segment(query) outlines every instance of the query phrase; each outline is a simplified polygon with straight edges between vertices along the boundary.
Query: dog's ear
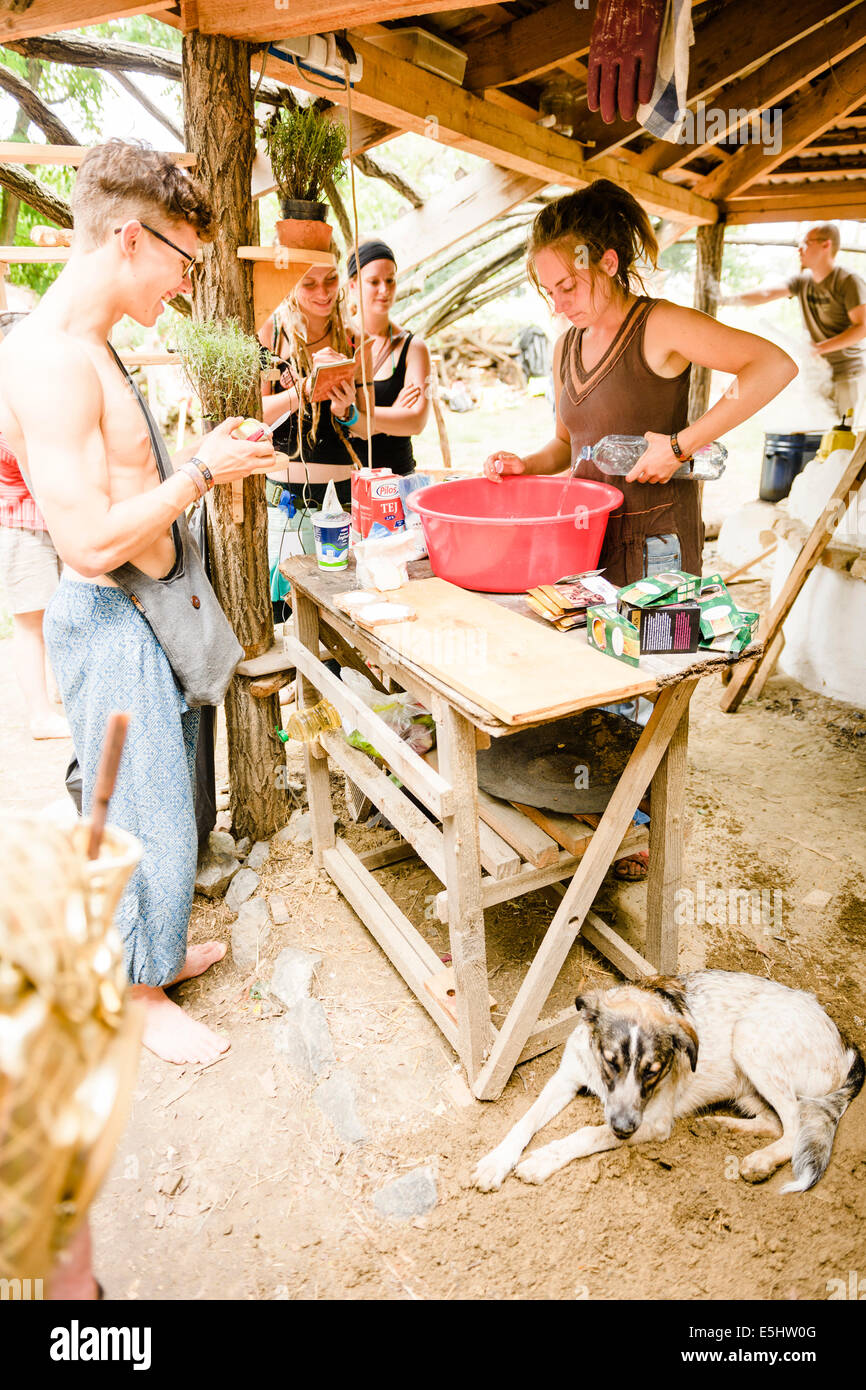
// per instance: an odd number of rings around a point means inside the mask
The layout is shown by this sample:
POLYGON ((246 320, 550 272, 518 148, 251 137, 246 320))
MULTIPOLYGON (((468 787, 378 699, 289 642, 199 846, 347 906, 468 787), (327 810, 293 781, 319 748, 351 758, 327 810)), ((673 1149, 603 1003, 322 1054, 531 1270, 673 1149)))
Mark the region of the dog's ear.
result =
POLYGON ((592 1026, 597 1022, 598 1014, 597 996, 593 994, 578 996, 575 1000, 575 1006, 578 1012, 588 1025, 592 1026))
POLYGON ((682 1014, 686 1012, 686 995, 681 981, 675 977, 663 976, 656 976, 643 982, 642 987, 651 990, 662 997, 675 1013, 682 1014))
POLYGON ((685 1019, 679 1019, 673 1031, 672 1036, 674 1047, 685 1052, 693 1072, 696 1070, 699 1046, 697 1034, 692 1024, 685 1019))

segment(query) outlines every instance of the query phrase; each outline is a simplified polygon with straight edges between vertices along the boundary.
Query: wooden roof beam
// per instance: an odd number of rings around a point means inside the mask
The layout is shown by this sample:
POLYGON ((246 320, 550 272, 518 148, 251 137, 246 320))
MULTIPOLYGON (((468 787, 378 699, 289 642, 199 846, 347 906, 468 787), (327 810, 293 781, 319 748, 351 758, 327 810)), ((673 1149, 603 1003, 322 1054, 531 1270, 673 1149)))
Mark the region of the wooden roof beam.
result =
MULTIPOLYGON (((719 105, 726 111, 746 112, 767 110, 819 75, 831 64, 850 56, 866 41, 866 6, 859 6, 829 21, 820 32, 820 43, 813 32, 784 49, 755 71, 726 88, 719 96, 719 105)), ((714 150, 716 140, 674 145, 658 140, 636 158, 639 166, 654 174, 677 168, 714 150)), ((724 139, 730 139, 744 122, 738 119, 727 127, 724 139)))
POLYGON ((756 196, 732 198, 723 206, 728 225, 747 225, 753 223, 781 221, 789 222, 816 221, 827 218, 856 219, 866 216, 866 179, 860 179, 818 184, 806 183, 781 189, 769 185, 755 186, 749 191, 756 196))
MULTIPOLYGON (((368 23, 415 17, 419 14, 418 0, 360 0, 291 0, 278 7, 270 0, 197 0, 197 27, 201 33, 229 35, 236 38, 267 42, 290 36, 327 33, 368 23)), ((454 0, 423 0, 423 15, 455 9, 454 0)), ((461 9, 481 8, 487 0, 461 0, 461 9)))
POLYGON ((157 15, 170 9, 176 0, 35 0, 24 12, 7 12, 0 14, 0 43, 4 44, 18 40, 43 35, 61 30, 99 24, 114 19, 129 18, 143 14, 157 15))
POLYGON ((861 48, 814 83, 782 116, 782 142, 778 153, 768 155, 760 145, 744 146, 726 163, 701 180, 695 190, 707 198, 729 199, 770 173, 804 148, 817 136, 830 127, 845 111, 861 104, 866 78, 866 49, 861 48))
MULTIPOLYGON (((352 92, 353 109, 469 152, 542 181, 580 188, 600 177, 615 179, 651 210, 688 223, 711 223, 718 219, 714 203, 613 159, 595 161, 591 167, 583 163, 572 140, 514 115, 358 39, 353 44, 364 61, 364 74, 352 92)), ((270 52, 266 58, 268 74, 321 95, 321 84, 270 52)), ((340 90, 335 87, 333 97, 337 98, 340 90)), ((257 55, 253 64, 263 61, 257 55)))
POLYGON ((594 9, 577 9, 573 0, 556 0, 535 13, 517 20, 488 36, 465 45, 468 57, 464 86, 476 92, 486 87, 497 87, 524 80, 576 59, 588 51, 594 15, 594 9))

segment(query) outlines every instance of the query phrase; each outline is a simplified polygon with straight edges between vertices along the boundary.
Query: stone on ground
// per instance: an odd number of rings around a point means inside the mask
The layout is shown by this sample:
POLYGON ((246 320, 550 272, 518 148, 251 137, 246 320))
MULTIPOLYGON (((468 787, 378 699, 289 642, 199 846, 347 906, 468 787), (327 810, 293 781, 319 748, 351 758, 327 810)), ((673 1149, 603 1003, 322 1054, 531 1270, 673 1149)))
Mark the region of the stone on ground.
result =
POLYGON ((251 841, 249 837, 244 837, 237 841, 236 850, 237 855, 242 858, 246 857, 248 854, 250 849, 251 841))
POLYGON ((434 1208, 438 1200, 437 1185, 431 1168, 423 1167, 397 1178, 379 1190, 374 1197, 374 1205, 380 1214, 398 1220, 405 1220, 424 1215, 434 1208))
POLYGON ((231 929, 232 954, 234 962, 238 969, 245 973, 256 968, 266 947, 270 933, 270 919, 267 904, 263 899, 252 899, 241 905, 239 914, 231 929))
POLYGON ((210 899, 215 899, 223 896, 240 868, 240 864, 234 853, 235 846, 232 837, 224 832, 211 832, 208 842, 201 854, 195 880, 195 891, 210 899), (225 847, 226 843, 231 847, 228 851, 225 847))
POLYGON ((272 977, 269 987, 269 993, 290 1009, 310 995, 315 970, 321 963, 321 957, 305 951, 289 947, 281 951, 275 963, 272 977))
POLYGON ((274 1025, 273 1033, 275 1047, 307 1081, 313 1081, 335 1062, 333 1046, 324 1011, 318 999, 307 998, 302 1000, 274 1025))
POLYGON ((231 883, 225 899, 226 905, 235 913, 239 912, 241 907, 256 891, 260 882, 259 875, 249 868, 239 868, 231 883))
POLYGON ((262 869, 270 853, 270 842, 266 840, 262 840, 255 843, 249 851, 246 861, 246 866, 257 872, 262 869))
POLYGON ((315 1089, 315 1099, 321 1110, 331 1122, 339 1137, 345 1142, 354 1144, 364 1142, 367 1136, 357 1113, 355 1091, 352 1080, 347 1072, 340 1070, 335 1072, 315 1089))
POLYGON ((273 837, 273 843, 280 845, 292 843, 311 843, 312 836, 309 812, 297 809, 292 814, 287 825, 273 837))
POLYGON ((279 894, 273 894, 268 899, 268 903, 272 919, 275 924, 280 925, 287 924, 290 919, 287 903, 283 895, 279 894))

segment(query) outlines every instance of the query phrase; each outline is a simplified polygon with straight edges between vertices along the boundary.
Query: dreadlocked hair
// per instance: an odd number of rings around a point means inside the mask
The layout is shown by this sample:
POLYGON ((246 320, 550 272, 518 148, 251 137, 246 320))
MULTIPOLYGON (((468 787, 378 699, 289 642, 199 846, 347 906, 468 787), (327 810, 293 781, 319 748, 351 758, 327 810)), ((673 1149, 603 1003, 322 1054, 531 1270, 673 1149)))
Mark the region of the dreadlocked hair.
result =
POLYGON ((637 265, 642 259, 652 270, 656 269, 659 248, 651 222, 646 212, 629 192, 610 180, 600 179, 580 190, 553 200, 538 213, 532 225, 527 245, 528 275, 535 287, 540 290, 534 259, 542 249, 555 249, 569 263, 589 270, 594 291, 600 279, 607 278, 597 265, 607 249, 614 249, 618 258, 618 267, 612 279, 622 295, 627 296, 635 285, 645 292, 645 286, 637 265))
MULTIPOLYGON (((282 311, 275 314, 278 342, 280 328, 288 345, 287 359, 299 397, 296 452, 290 455, 293 460, 301 457, 303 431, 306 417, 310 417, 309 439, 315 446, 321 415, 321 403, 307 400, 304 393, 305 382, 313 376, 313 361, 305 337, 305 321, 294 290, 283 300, 282 311)), ((335 351, 347 357, 352 355, 344 314, 344 290, 341 286, 333 307, 329 323, 335 351)), ((336 430, 355 467, 360 467, 361 463, 347 435, 342 430, 336 430)))

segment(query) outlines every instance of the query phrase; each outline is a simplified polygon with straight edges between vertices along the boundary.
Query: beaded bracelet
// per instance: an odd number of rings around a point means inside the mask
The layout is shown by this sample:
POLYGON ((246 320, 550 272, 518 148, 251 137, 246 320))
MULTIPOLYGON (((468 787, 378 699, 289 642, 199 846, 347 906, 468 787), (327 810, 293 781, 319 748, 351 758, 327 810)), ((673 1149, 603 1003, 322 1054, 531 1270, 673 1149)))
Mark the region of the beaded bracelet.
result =
POLYGON ((675 432, 670 435, 670 444, 672 451, 677 459, 681 462, 687 462, 691 460, 692 455, 688 455, 683 452, 678 439, 678 434, 675 432))

